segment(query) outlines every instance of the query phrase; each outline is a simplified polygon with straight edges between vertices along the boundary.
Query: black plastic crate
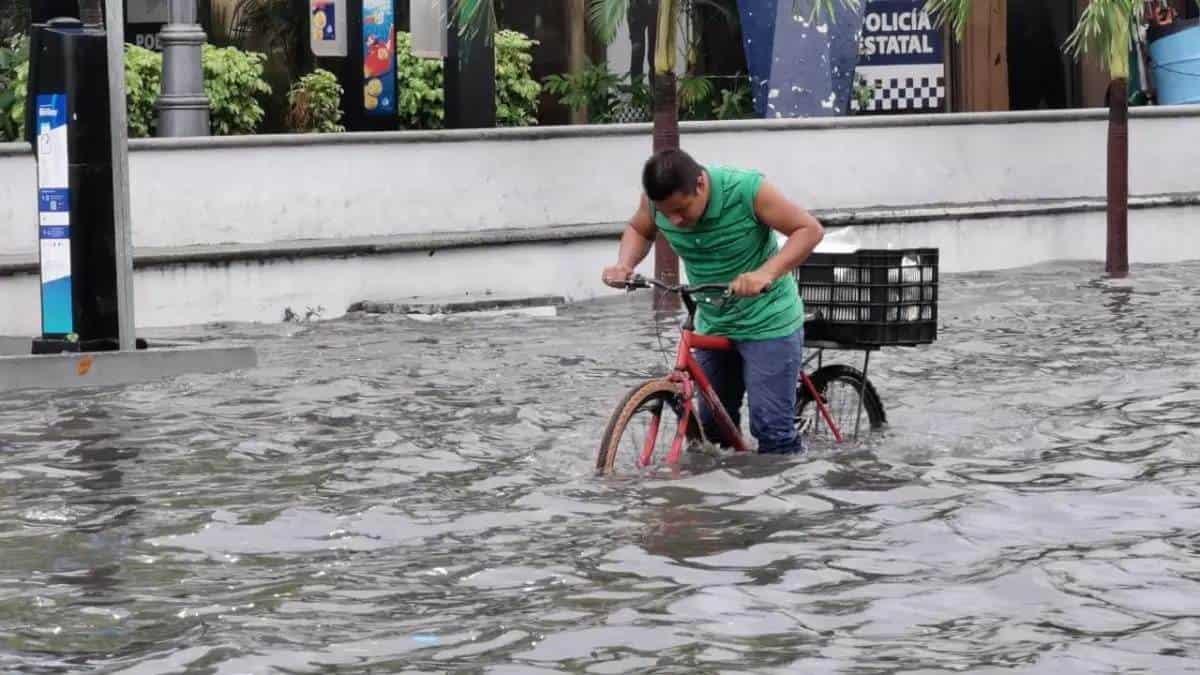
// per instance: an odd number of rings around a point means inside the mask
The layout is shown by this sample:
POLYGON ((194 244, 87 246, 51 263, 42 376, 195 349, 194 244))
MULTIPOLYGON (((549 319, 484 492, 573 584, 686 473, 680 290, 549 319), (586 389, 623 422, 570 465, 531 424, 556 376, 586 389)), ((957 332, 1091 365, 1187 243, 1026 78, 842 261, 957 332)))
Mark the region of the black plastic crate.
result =
POLYGON ((917 248, 913 249, 862 249, 847 253, 813 253, 806 262, 794 271, 809 319, 805 322, 805 339, 837 342, 842 344, 875 346, 928 344, 936 340, 938 287, 938 248, 917 248))

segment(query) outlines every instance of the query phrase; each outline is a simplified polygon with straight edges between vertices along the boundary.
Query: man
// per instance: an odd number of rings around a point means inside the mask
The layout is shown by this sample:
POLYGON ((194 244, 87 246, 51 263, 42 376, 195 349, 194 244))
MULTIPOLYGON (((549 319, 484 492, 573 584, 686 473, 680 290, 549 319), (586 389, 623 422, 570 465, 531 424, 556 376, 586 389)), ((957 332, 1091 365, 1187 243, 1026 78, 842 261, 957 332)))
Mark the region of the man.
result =
MULTIPOLYGON (((656 236, 663 235, 684 263, 689 284, 727 284, 737 300, 720 307, 705 302, 697 315, 697 332, 728 337, 736 346, 735 352, 696 351, 696 356, 734 423, 739 425, 742 396, 748 394, 752 437, 757 439, 759 453, 795 453, 803 450, 794 422, 796 391, 802 359, 804 310, 792 270, 805 261, 824 236, 819 220, 788 199, 756 171, 719 166, 703 167, 682 150, 669 150, 654 154, 644 165, 642 181, 645 192, 622 237, 616 264, 603 270, 602 280, 619 289, 650 250, 656 236), (781 249, 774 235, 776 231, 788 237, 781 249)), ((707 437, 716 438, 713 414, 702 403, 701 418, 707 437)))
POLYGON ((643 67, 649 64, 647 84, 652 84, 654 71, 654 55, 657 31, 658 0, 630 0, 627 15, 631 46, 630 77, 635 80, 643 76, 643 67))

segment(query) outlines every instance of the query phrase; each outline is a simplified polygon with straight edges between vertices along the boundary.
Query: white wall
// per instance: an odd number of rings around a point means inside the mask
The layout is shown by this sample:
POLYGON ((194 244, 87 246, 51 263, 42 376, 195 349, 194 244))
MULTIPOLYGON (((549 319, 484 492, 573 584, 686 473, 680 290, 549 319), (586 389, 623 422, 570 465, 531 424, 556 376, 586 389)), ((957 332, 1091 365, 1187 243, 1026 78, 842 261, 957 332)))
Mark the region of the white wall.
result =
POLYGON ((0 256, 36 252, 36 220, 37 198, 34 160, 30 152, 17 152, 18 145, 0 145, 0 256))
MULTIPOLYGON (((1051 214, 1036 216, 1008 216, 976 220, 948 219, 928 222, 834 228, 826 237, 827 243, 846 242, 864 248, 901 248, 934 247, 939 249, 939 270, 943 273, 959 273, 1020 267, 1056 260, 1097 260, 1097 276, 1103 271, 1106 248, 1107 221, 1104 212, 1094 212, 1051 214)), ((1195 235, 1196 222, 1200 222, 1200 206, 1133 209, 1129 213, 1129 258, 1135 277, 1137 265, 1200 260, 1200 238, 1195 235)))
MULTIPOLYGON (((165 327, 222 321, 281 322, 285 307, 303 315, 307 308, 324 307, 322 318, 339 318, 352 303, 365 300, 395 301, 413 298, 468 298, 488 294, 528 297, 555 294, 576 301, 620 292, 599 283, 601 269, 616 259, 616 239, 444 250, 431 256, 424 252, 349 258, 309 258, 223 264, 172 265, 138 270, 135 274, 136 323, 140 327, 165 327)), ((937 247, 942 274, 1014 267, 1061 259, 1096 260, 1096 277, 1103 273, 1105 214, 1093 211, 1031 217, 1011 216, 979 220, 943 220, 918 223, 830 228, 826 242, 876 248, 937 247)), ((1200 216, 1200 206, 1131 210, 1130 215, 1130 256, 1133 278, 1137 279, 1138 265, 1200 259, 1200 237, 1194 236, 1194 226, 1200 216)), ((39 331, 39 288, 35 274, 0 278, 0 335, 34 335, 39 331)), ((652 255, 639 270, 645 274, 653 271, 652 255)))
MULTIPOLYGON (((625 221, 636 202, 640 165, 650 151, 649 125, 624 127, 576 127, 478 132, 360 134, 140 141, 130 151, 134 245, 169 246, 532 227, 625 221)), ((703 161, 754 166, 811 209, 831 209, 1103 196, 1105 189, 1106 124, 1102 111, 1025 113, 711 123, 684 125, 683 146, 703 161)), ((1140 109, 1131 124, 1130 188, 1133 195, 1198 191, 1194 168, 1200 165, 1200 144, 1192 142, 1200 119, 1200 107, 1140 109)), ((11 153, 0 151, 0 255, 35 253, 34 164, 29 155, 11 153)))
MULTIPOLYGON (((620 222, 628 216, 638 194, 638 170, 650 147, 649 126, 444 133, 348 134, 335 137, 163 140, 136 143, 130 155, 135 241, 138 247, 244 243, 620 222)), ((1100 112, 1076 112, 879 119, 805 120, 687 125, 683 144, 701 159, 756 167, 811 208, 851 210, 874 205, 890 207, 1103 196, 1105 189, 1105 120, 1100 112)), ((326 316, 340 316, 351 302, 486 292, 525 295, 560 294, 575 300, 610 292, 597 282, 600 269, 615 257, 616 239, 482 247, 362 257, 161 266, 135 272, 137 323, 147 327, 223 321, 278 321, 285 308, 325 307, 326 316)), ((850 236, 861 246, 932 246, 940 248, 943 273, 1009 267, 1056 259, 1104 259, 1104 213, 1092 211, 966 220, 951 218, 896 225, 857 225, 831 237, 850 236)), ((1131 191, 1135 194, 1196 193, 1200 146, 1193 141, 1200 108, 1138 110, 1131 133, 1131 191)), ((36 259, 34 164, 28 152, 0 146, 0 257, 36 259)), ((1131 210, 1130 260, 1135 264, 1200 259, 1200 239, 1194 232, 1200 205, 1131 210)), ((0 276, 0 334, 36 334, 39 313, 36 275, 0 276)))
MULTIPOLYGON (((302 316, 308 308, 323 308, 322 319, 341 317, 352 303, 360 301, 398 301, 414 298, 470 299, 485 295, 512 296, 559 295, 572 299, 588 298, 606 290, 599 282, 600 272, 615 256, 615 242, 593 240, 560 244, 540 244, 503 247, 503 255, 484 247, 444 251, 431 256, 424 252, 352 258, 310 258, 247 263, 180 265, 140 269, 135 272, 135 321, 140 328, 202 324, 213 322, 279 322, 288 307, 302 316)), ((40 330, 39 288, 36 274, 0 278, 0 335, 36 335, 40 330)))

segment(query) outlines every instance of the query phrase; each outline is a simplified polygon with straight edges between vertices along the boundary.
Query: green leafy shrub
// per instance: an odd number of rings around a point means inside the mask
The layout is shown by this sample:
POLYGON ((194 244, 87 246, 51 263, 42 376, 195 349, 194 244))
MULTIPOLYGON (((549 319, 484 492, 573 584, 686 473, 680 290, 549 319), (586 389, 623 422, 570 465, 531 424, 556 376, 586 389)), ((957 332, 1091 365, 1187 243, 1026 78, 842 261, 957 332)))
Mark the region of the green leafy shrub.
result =
POLYGON ((260 99, 270 94, 272 90, 262 76, 266 56, 258 53, 242 51, 233 47, 219 48, 205 43, 202 54, 202 64, 205 90, 210 102, 210 127, 213 135, 228 135, 251 134, 255 132, 265 115, 260 99))
MULTIPOLYGON (((126 75, 128 131, 130 137, 144 137, 152 135, 157 115, 154 105, 159 95, 162 64, 161 55, 146 49, 126 44, 126 75)), ((0 56, 0 96, 0 136, 5 140, 22 140, 24 133, 24 118, 28 79, 28 66, 27 53, 22 53, 14 67, 5 69, 5 57, 14 58, 14 53, 0 56), (11 77, 5 76, 11 71, 11 77)))
POLYGON ((532 47, 538 43, 520 32, 503 29, 495 35, 496 53, 496 116, 498 126, 528 126, 537 124, 536 113, 542 86, 532 77, 532 47))
MULTIPOLYGON (((206 44, 201 51, 205 90, 210 102, 210 130, 215 136, 256 133, 265 118, 263 103, 272 90, 264 78, 265 55, 206 44)), ((501 126, 534 125, 542 87, 532 76, 532 47, 537 43, 518 31, 499 31, 496 35, 496 123, 501 126)), ((397 32, 397 103, 400 126, 411 129, 439 129, 444 127, 444 75, 442 61, 413 57, 410 34, 397 32)), ((134 45, 126 45, 126 78, 129 136, 135 138, 155 135, 158 113, 155 105, 161 93, 162 55, 134 45)), ((326 132, 345 130, 340 124, 340 88, 334 75, 319 70, 296 83, 288 92, 289 113, 288 123, 292 130, 326 132)), ((18 140, 23 133, 24 107, 27 73, 27 48, 21 39, 0 47, 0 140, 18 140)))
POLYGON ((865 110, 869 107, 874 97, 874 87, 860 74, 856 73, 852 89, 852 100, 857 103, 859 111, 865 110))
MULTIPOLYGON (((231 47, 219 48, 206 43, 202 46, 201 61, 205 92, 210 102, 210 132, 214 135, 253 134, 265 116, 261 99, 271 93, 271 88, 262 77, 265 55, 244 51, 231 47)), ((156 104, 161 94, 163 61, 162 54, 140 47, 127 44, 125 62, 129 137, 149 137, 156 133, 158 115, 156 104)))
MULTIPOLYGON (((264 115, 259 99, 272 91, 262 78, 263 55, 230 48, 219 49, 210 45, 203 45, 202 60, 206 93, 211 101, 210 130, 214 135, 249 134, 256 130, 264 115)), ((162 57, 159 53, 127 43, 125 52, 126 97, 129 137, 134 138, 153 136, 156 130, 158 113, 155 105, 161 93, 162 57)), ((0 140, 20 140, 24 133, 24 110, 27 93, 28 62, 25 44, 15 42, 0 49, 0 140)))
MULTIPOLYGON (((644 77, 634 77, 629 74, 621 75, 609 72, 605 63, 588 64, 579 74, 553 74, 545 78, 546 90, 557 97, 562 104, 572 110, 578 110, 587 105, 589 124, 605 124, 626 121, 650 121, 652 114, 652 93, 644 77)), ((743 75, 732 85, 718 86, 718 81, 725 78, 706 76, 682 76, 677 81, 677 101, 681 120, 742 119, 754 116, 749 86, 743 75)))
POLYGON ((343 90, 334 74, 321 68, 303 77, 291 87, 288 93, 289 111, 287 119, 288 126, 292 131, 299 132, 333 133, 346 131, 339 122, 342 116, 340 101, 343 90))
POLYGON ((755 112, 753 106, 753 100, 748 80, 743 79, 734 88, 720 90, 720 100, 717 104, 715 110, 717 118, 721 120, 742 119, 755 117, 755 112))
POLYGON ((126 90, 128 133, 130 138, 153 137, 157 122, 157 111, 154 105, 161 93, 162 54, 138 46, 125 44, 125 54, 126 90))
POLYGON ((714 100, 716 90, 711 79, 701 76, 684 76, 677 81, 677 99, 681 120, 700 120, 713 119, 715 115, 715 106, 720 103, 720 99, 714 100))
MULTIPOLYGON (((536 114, 542 87, 532 76, 532 47, 538 43, 517 31, 504 30, 495 33, 496 71, 496 117, 498 126, 524 126, 537 124, 536 114)), ((444 127, 444 68, 441 60, 416 57, 411 52, 411 35, 399 31, 396 38, 397 66, 397 103, 400 126, 407 129, 440 129, 444 127)))
POLYGON ((18 140, 22 134, 28 58, 28 43, 24 36, 17 36, 5 42, 0 48, 0 141, 11 141, 18 140))
POLYGON ((440 129, 444 127, 444 68, 441 60, 421 58, 413 55, 410 33, 396 32, 397 82, 397 105, 400 127, 408 129, 440 129))
POLYGON ((597 124, 611 123, 616 121, 616 113, 621 102, 622 79, 619 75, 609 72, 605 63, 589 63, 578 73, 553 74, 544 78, 546 90, 559 98, 560 103, 573 110, 579 110, 586 106, 590 123, 597 124))

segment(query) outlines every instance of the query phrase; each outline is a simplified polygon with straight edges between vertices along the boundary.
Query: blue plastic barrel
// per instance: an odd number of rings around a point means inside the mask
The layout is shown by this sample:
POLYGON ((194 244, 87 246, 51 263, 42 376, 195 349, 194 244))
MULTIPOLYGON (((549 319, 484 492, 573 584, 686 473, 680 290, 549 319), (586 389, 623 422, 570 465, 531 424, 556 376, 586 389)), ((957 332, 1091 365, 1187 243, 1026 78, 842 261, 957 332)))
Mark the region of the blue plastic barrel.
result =
POLYGON ((1177 20, 1168 28, 1149 35, 1149 53, 1151 60, 1158 103, 1162 105, 1192 104, 1200 102, 1200 21, 1193 20, 1177 20))

